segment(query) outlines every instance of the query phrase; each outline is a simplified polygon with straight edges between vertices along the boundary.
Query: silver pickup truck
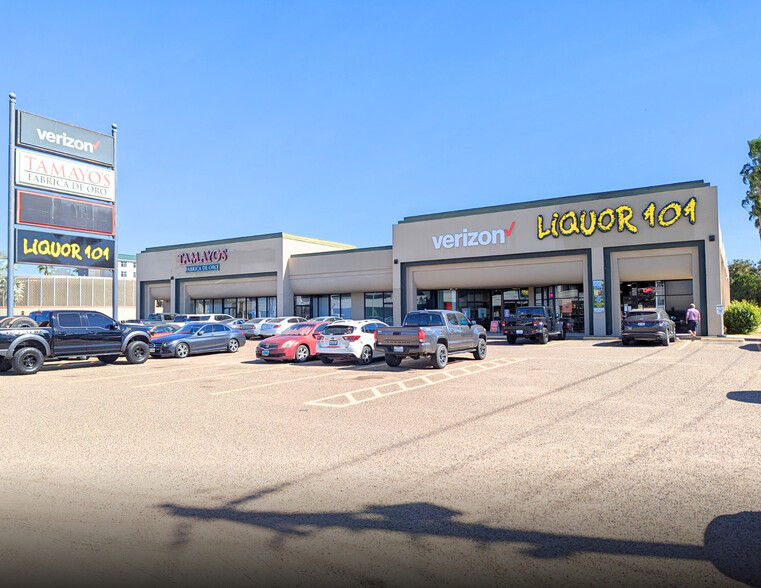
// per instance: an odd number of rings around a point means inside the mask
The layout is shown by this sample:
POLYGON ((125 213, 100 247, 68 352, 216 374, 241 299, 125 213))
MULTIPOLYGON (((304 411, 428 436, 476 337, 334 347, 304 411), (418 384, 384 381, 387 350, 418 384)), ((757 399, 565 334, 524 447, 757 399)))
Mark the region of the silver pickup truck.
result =
POLYGON ((408 313, 405 318, 401 327, 385 327, 376 329, 376 349, 384 351, 387 366, 398 367, 405 356, 417 359, 421 357, 429 357, 434 368, 441 369, 447 365, 449 353, 472 352, 475 359, 482 360, 486 357, 487 346, 485 329, 461 313, 448 310, 421 310, 408 313))

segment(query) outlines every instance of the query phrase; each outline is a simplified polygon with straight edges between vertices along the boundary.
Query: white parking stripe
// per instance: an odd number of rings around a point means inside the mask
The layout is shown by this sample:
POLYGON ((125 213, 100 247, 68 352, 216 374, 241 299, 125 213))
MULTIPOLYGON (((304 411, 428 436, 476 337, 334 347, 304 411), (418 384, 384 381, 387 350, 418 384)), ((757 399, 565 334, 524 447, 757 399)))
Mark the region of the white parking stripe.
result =
POLYGON ((341 408, 354 405, 403 392, 431 386, 441 382, 446 381, 524 361, 526 359, 499 359, 495 360, 474 363, 426 375, 372 387, 352 391, 303 403, 307 405, 341 408))
POLYGON ((289 383, 306 380, 319 378, 333 375, 334 376, 336 375, 333 369, 321 374, 294 379, 271 382, 235 389, 210 393, 210 396, 214 396, 243 391, 252 390, 260 388, 276 386, 280 384, 289 383))

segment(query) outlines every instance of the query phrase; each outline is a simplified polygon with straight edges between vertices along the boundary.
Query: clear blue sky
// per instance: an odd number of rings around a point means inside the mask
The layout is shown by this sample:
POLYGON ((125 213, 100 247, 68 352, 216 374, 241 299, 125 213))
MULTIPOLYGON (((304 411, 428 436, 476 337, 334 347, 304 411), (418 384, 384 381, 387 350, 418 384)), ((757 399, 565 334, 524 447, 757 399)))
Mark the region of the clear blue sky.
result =
MULTIPOLYGON (((761 135, 761 81, 756 63, 761 2, 601 2, 382 1, 154 2, 6 2, 0 74, 7 93, 17 94, 17 108, 105 133, 118 123, 118 225, 120 253, 135 254, 148 247, 283 231, 365 247, 391 245, 391 226, 405 216, 701 179, 718 187, 721 225, 728 259, 761 258, 760 237, 740 204, 746 190, 738 173, 747 159, 747 140, 761 135)), ((0 222, 0 250, 7 250, 7 221, 0 222)), ((0 136, 8 137, 8 111, 0 120, 0 136)))

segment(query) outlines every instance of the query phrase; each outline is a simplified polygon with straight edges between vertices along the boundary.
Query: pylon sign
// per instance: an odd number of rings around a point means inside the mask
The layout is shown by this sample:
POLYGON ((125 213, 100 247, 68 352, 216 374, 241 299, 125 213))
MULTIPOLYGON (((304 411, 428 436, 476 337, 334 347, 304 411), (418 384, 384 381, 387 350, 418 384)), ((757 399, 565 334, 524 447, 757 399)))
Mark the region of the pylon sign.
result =
POLYGON ((118 304, 116 238, 116 125, 112 125, 112 136, 15 109, 15 94, 10 94, 9 189, 7 314, 13 315, 14 263, 42 263, 46 265, 77 267, 95 267, 113 270, 113 313, 116 320, 118 304), (31 187, 41 192, 19 191, 18 187, 31 187), (93 239, 93 232, 104 233, 103 238, 93 239), (50 228, 57 228, 63 232, 49 233, 50 228), (86 216, 77 218, 80 213, 86 216))

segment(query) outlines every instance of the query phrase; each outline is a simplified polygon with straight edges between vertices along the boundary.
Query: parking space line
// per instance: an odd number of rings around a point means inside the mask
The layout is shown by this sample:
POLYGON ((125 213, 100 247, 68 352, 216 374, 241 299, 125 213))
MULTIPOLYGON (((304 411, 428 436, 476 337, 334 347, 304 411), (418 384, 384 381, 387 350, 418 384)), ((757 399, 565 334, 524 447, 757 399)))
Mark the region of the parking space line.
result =
POLYGON ((428 387, 439 383, 524 361, 526 359, 499 359, 475 363, 437 372, 433 375, 423 375, 408 379, 334 395, 311 401, 305 402, 304 405, 321 406, 335 408, 343 408, 407 391, 428 387))
POLYGON ((678 347, 677 351, 681 351, 682 350, 690 344, 690 341, 686 341, 679 347, 678 347))
MULTIPOLYGON (((172 379, 169 383, 176 383, 191 382, 201 380, 206 380, 222 378, 245 374, 252 374, 264 371, 270 371, 266 368, 260 369, 247 369, 249 370, 231 372, 227 371, 219 374, 208 374, 192 378, 180 379, 172 379)), ((151 383, 133 386, 131 387, 134 389, 144 388, 156 386, 163 386, 167 384, 167 382, 155 382, 151 383)))
POLYGON ((266 387, 271 387, 286 383, 289 383, 307 380, 330 376, 335 374, 334 370, 330 370, 320 374, 287 380, 271 382, 229 390, 210 393, 210 396, 214 396, 228 394, 230 393, 251 390, 266 387))

